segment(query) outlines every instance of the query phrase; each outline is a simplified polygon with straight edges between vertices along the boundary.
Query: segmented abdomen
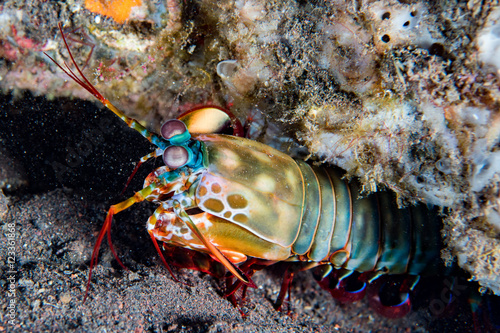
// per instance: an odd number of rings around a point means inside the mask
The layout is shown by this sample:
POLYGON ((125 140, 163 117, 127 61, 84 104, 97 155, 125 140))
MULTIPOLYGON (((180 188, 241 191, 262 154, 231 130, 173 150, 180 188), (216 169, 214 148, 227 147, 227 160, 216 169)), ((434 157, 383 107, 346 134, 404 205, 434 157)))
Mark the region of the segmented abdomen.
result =
POLYGON ((361 272, 376 271, 393 274, 400 274, 404 273, 418 275, 435 272, 439 264, 441 222, 436 214, 424 205, 410 206, 402 209, 398 208, 394 193, 386 191, 373 193, 367 196, 360 196, 360 187, 357 181, 348 182, 342 178, 342 171, 337 168, 321 168, 313 167, 301 161, 297 161, 303 176, 304 188, 304 205, 299 235, 291 248, 295 254, 307 256, 308 259, 316 262, 329 261, 335 268, 344 268, 361 272))

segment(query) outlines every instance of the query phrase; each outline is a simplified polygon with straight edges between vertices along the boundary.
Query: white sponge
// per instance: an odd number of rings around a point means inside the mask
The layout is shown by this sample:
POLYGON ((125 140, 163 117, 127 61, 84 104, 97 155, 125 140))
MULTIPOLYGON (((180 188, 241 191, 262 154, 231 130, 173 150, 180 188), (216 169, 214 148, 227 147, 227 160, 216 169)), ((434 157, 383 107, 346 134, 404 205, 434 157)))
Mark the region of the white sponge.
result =
POLYGON ((487 22, 484 28, 479 32, 477 42, 479 54, 479 59, 484 63, 488 65, 494 66, 497 71, 500 71, 500 8, 493 11, 488 17, 487 22))
POLYGON ((413 45, 418 47, 427 48, 438 40, 432 37, 430 31, 436 29, 428 24, 427 20, 427 14, 428 10, 423 2, 412 5, 408 5, 390 1, 379 1, 370 6, 371 19, 375 32, 375 42, 378 49, 384 49, 392 47, 408 45, 413 45))

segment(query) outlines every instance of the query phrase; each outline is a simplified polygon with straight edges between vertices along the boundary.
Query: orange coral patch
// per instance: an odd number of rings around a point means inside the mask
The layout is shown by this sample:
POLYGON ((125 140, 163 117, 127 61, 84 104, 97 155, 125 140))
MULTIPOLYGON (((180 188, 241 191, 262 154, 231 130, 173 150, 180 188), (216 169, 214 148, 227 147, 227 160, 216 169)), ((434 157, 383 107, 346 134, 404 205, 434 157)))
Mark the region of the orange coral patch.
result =
POLYGON ((142 4, 141 0, 85 0, 85 6, 89 11, 109 17, 113 18, 117 23, 122 23, 126 21, 129 17, 131 12, 132 7, 140 6, 142 4))

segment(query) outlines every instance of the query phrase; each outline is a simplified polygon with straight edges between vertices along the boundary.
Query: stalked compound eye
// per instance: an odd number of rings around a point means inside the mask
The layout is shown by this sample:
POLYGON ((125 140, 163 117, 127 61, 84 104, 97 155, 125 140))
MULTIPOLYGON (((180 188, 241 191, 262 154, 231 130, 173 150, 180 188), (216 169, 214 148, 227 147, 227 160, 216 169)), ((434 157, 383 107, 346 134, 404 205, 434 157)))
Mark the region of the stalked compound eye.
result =
POLYGON ((172 169, 176 169, 181 167, 188 163, 189 159, 189 153, 185 147, 179 146, 171 146, 166 148, 163 154, 163 160, 166 166, 172 169))
POLYGON ((164 123, 161 128, 161 133, 162 137, 168 140, 169 140, 173 137, 178 135, 183 134, 188 131, 187 130, 186 125, 181 121, 176 119, 172 119, 164 123))

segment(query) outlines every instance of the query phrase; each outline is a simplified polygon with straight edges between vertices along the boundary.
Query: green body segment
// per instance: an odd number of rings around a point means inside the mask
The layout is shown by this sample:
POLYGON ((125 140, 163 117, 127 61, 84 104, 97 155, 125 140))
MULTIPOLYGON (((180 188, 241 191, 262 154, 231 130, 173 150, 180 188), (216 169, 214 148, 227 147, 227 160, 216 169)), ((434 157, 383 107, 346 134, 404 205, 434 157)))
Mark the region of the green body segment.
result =
POLYGON ((306 255, 311 248, 321 215, 321 209, 318 209, 321 205, 320 185, 316 176, 310 166, 303 162, 298 162, 304 181, 305 187, 304 185, 305 196, 303 213, 300 225, 300 232, 292 247, 293 253, 297 255, 306 255))
MULTIPOLYGON (((379 245, 380 239, 380 227, 381 221, 379 213, 378 201, 376 196, 362 198, 357 198, 353 197, 353 220, 350 239, 351 243, 351 250, 349 259, 344 266, 349 270, 366 271, 370 271, 374 269, 378 260, 379 245)), ((354 181, 350 183, 352 195, 360 194, 359 184, 354 181)))
POLYGON ((342 173, 339 169, 335 168, 326 169, 329 174, 330 178, 335 189, 336 203, 336 211, 334 227, 330 249, 330 261, 334 266, 339 267, 345 263, 347 259, 351 244, 349 243, 352 224, 353 210, 351 191, 349 185, 345 180, 341 179, 342 173))
POLYGON ((315 256, 315 249, 329 246, 329 256, 321 261, 330 263, 335 267, 354 271, 365 272, 372 271, 393 274, 410 274, 417 275, 434 274, 438 272, 440 260, 440 234, 441 222, 435 211, 430 210, 423 205, 402 208, 398 208, 395 193, 385 191, 373 193, 369 195, 360 195, 360 186, 356 180, 349 182, 342 179, 342 172, 336 168, 321 169, 310 167, 317 174, 326 171, 330 178, 330 182, 319 183, 322 201, 318 206, 321 217, 329 217, 333 228, 333 233, 319 233, 320 227, 314 236, 314 240, 308 256, 310 260, 319 261, 323 254, 315 256), (335 199, 335 205, 331 205, 331 198, 325 197, 324 193, 334 193, 335 199), (326 234, 332 237, 324 240, 326 234))
POLYGON ((409 208, 412 220, 412 239, 411 243, 414 244, 410 257, 411 259, 406 270, 409 274, 420 275, 423 273, 432 274, 440 271, 440 260, 441 238, 440 239, 441 222, 438 217, 437 209, 429 209, 423 204, 409 208))
POLYGON ((389 192, 382 192, 377 195, 379 202, 381 215, 382 231, 381 235, 383 252, 377 263, 376 270, 387 270, 395 274, 401 274, 406 272, 408 263, 410 256, 410 245, 412 244, 411 219, 411 215, 409 209, 398 209, 393 201, 394 199, 389 192))
POLYGON ((389 192, 379 192, 366 196, 360 196, 360 187, 356 181, 348 182, 342 178, 342 172, 336 168, 317 168, 292 158, 266 145, 251 140, 221 135, 197 135, 196 139, 203 141, 207 152, 207 169, 202 175, 196 191, 196 202, 198 207, 216 217, 209 220, 215 225, 206 233, 211 233, 221 246, 254 257, 271 260, 281 260, 288 255, 290 260, 306 260, 331 264, 335 267, 362 272, 373 271, 396 274, 406 273, 417 274, 433 269, 438 259, 441 246, 439 242, 439 219, 426 208, 398 208, 393 194, 389 192))
MULTIPOLYGON (((314 209, 311 203, 315 204, 319 215, 314 235, 308 235, 307 239, 312 239, 309 250, 306 254, 309 260, 319 262, 328 262, 337 268, 344 268, 351 271, 367 272, 372 271, 384 273, 421 275, 438 273, 441 244, 440 233, 441 223, 437 213, 422 205, 398 209, 395 194, 391 192, 378 192, 367 195, 360 195, 360 184, 355 180, 348 182, 342 179, 342 172, 337 168, 316 168, 299 161, 302 173, 313 173, 316 177, 309 175, 305 179, 316 179, 318 186, 305 186, 309 190, 318 189, 318 194, 306 193, 306 197, 320 198, 319 203, 315 200, 305 204, 305 209, 314 209)), ((302 225, 306 222, 305 217, 313 215, 304 211, 302 225)), ((300 237, 304 230, 301 226, 300 237)))
POLYGON ((328 260, 330 251, 330 247, 335 221, 336 206, 335 189, 329 176, 325 169, 313 168, 313 169, 317 176, 318 182, 320 186, 320 194, 321 202, 319 212, 320 210, 320 216, 317 229, 314 237, 314 241, 308 254, 308 258, 313 261, 320 262, 318 261, 328 260))

